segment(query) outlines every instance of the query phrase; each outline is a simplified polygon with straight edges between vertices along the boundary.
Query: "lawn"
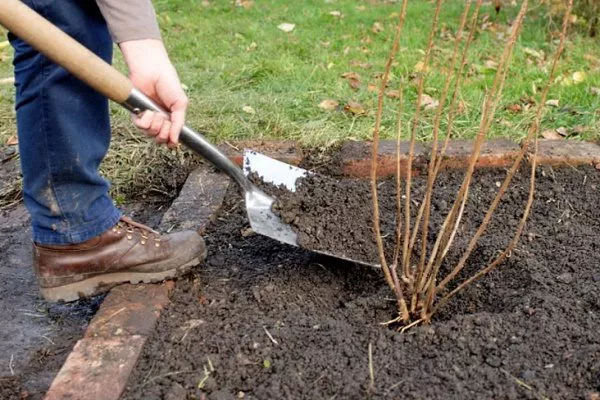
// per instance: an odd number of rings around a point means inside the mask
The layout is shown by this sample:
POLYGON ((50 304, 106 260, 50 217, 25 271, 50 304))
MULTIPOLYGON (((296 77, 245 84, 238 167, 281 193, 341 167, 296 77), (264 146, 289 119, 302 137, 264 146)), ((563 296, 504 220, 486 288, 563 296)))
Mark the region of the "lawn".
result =
MULTIPOLYGON (((154 0, 165 41, 191 100, 188 122, 216 142, 239 139, 293 139, 312 146, 327 146, 345 139, 369 139, 372 130, 376 105, 376 94, 372 88, 377 84, 389 51, 400 5, 399 1, 316 0, 292 1, 270 0, 242 1, 246 6, 234 6, 230 0, 154 0), (318 107, 323 100, 335 100, 340 106, 328 111, 318 107), (361 113, 346 112, 343 107, 351 101, 358 103, 361 113), (342 75, 350 72, 358 75, 353 88, 342 75), (287 33, 277 27, 284 23, 295 24, 294 29, 287 33)), ((490 136, 521 139, 533 114, 533 105, 546 79, 546 72, 556 46, 556 32, 560 26, 550 21, 543 6, 533 5, 515 51, 511 70, 490 136)), ((542 129, 560 129, 563 134, 582 139, 598 138, 600 130, 600 40, 571 33, 559 71, 559 80, 551 88, 549 99, 558 100, 558 106, 548 106, 542 129)), ((472 138, 477 129, 483 95, 493 78, 495 65, 518 7, 508 5, 497 15, 491 5, 484 5, 469 58, 468 73, 461 93, 462 111, 457 118, 453 135, 459 138, 472 138)), ((428 1, 414 1, 409 4, 407 20, 398 57, 392 71, 391 90, 405 82, 405 121, 413 114, 417 88, 411 81, 422 58, 432 17, 434 4, 428 1)), ((465 1, 451 0, 444 4, 430 72, 425 88, 426 94, 438 100, 444 80, 443 72, 451 55, 452 41, 465 1)), ((0 144, 4 144, 15 133, 12 85, 2 84, 0 88, 0 144)), ((114 123, 119 136, 141 153, 156 152, 137 138, 130 126, 126 113, 114 106, 114 123)), ((388 98, 385 107, 382 137, 394 137, 398 99, 388 98)), ((0 79, 11 76, 10 48, 0 49, 0 79)), ((423 113, 419 134, 421 141, 429 137, 433 110, 423 113)), ((121 154, 116 158, 113 151, 109 159, 126 158, 120 163, 127 164, 128 147, 119 146, 121 154)), ((131 179, 130 170, 118 178, 110 170, 106 173, 119 184, 119 179, 131 179)), ((124 70, 123 62, 118 56, 115 65, 124 70)))

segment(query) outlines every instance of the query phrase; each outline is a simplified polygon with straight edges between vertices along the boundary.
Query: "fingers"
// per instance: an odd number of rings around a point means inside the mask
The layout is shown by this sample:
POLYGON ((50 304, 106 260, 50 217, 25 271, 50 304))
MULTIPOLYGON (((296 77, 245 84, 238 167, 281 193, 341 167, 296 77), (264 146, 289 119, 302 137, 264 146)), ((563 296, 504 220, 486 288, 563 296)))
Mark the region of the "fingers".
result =
POLYGON ((135 126, 144 131, 148 136, 153 137, 158 144, 168 143, 170 140, 170 134, 172 130, 172 124, 167 115, 147 110, 135 117, 134 122, 135 126))
POLYGON ((188 104, 188 100, 186 96, 182 95, 172 104, 171 109, 171 116, 170 120, 171 124, 169 134, 169 146, 178 146, 180 133, 185 123, 185 117, 188 104))

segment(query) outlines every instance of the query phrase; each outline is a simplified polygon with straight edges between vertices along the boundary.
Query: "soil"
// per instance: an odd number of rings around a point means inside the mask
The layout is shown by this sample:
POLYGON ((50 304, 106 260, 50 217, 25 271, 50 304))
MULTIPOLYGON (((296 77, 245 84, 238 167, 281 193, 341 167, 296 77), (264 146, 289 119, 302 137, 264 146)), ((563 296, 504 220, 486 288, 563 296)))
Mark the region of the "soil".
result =
MULTIPOLYGON (((396 316, 394 300, 379 270, 322 256, 305 250, 284 245, 249 232, 243 201, 235 189, 231 189, 217 221, 206 230, 209 258, 195 273, 177 283, 171 306, 163 313, 131 377, 122 399, 362 399, 366 398, 443 399, 596 399, 600 388, 600 245, 597 238, 600 227, 600 173, 593 168, 539 169, 534 210, 521 242, 505 264, 462 292, 435 316, 432 325, 415 327, 402 334, 379 324, 396 316)), ((523 210, 529 176, 519 175, 471 259, 468 273, 484 265, 505 245, 523 210)), ((502 171, 478 171, 464 224, 449 259, 455 261, 506 172, 502 171)), ((435 199, 433 227, 438 225, 463 174, 454 173, 441 176, 435 199)))

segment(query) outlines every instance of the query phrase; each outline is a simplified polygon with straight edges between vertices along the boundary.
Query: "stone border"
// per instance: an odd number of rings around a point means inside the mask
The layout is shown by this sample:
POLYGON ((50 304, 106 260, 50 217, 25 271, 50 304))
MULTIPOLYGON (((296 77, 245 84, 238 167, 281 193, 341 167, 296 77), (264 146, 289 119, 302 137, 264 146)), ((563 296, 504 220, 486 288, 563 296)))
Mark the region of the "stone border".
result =
MULTIPOLYGON (((169 303, 169 297, 176 283, 170 281, 159 285, 123 285, 112 289, 88 327, 83 339, 78 341, 46 394, 45 400, 71 399, 100 400, 118 400, 135 365, 146 340, 152 332, 161 312, 169 303)), ((179 197, 164 216, 160 228, 164 231, 175 229, 195 229, 201 231, 218 212, 230 180, 206 166, 198 169, 190 175, 179 197), (181 220, 180 215, 185 215, 185 223, 181 220)), ((594 165, 600 170, 600 146, 588 142, 539 140, 538 161, 540 165, 594 165)), ((244 141, 220 146, 235 163, 242 165, 242 148, 250 148, 287 163, 298 166, 306 156, 298 143, 286 141, 244 141)), ((343 175, 364 178, 370 175, 371 144, 364 142, 346 142, 340 149, 339 167, 343 175)), ((504 139, 485 142, 477 167, 506 167, 512 164, 520 148, 519 144, 504 139)), ((465 168, 474 144, 470 141, 458 140, 450 143, 442 164, 444 169, 465 168)), ((382 141, 379 146, 378 175, 383 176, 393 175, 396 170, 396 141, 382 141)), ((426 145, 418 144, 415 149, 415 157, 412 174, 425 173, 430 151, 426 145)), ((401 167, 405 171, 408 158, 408 143, 402 142, 401 147, 401 167)))

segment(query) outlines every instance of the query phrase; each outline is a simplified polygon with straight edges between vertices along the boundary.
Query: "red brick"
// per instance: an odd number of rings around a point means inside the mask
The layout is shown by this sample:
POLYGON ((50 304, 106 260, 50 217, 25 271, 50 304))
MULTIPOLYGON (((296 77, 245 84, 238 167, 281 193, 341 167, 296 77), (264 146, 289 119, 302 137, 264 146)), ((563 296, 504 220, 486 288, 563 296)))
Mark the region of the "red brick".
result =
MULTIPOLYGON (((513 164, 520 150, 520 146, 516 143, 510 140, 504 139, 497 139, 484 142, 476 164, 476 168, 498 168, 507 167, 513 164)), ((467 167, 474 147, 474 141, 470 140, 451 140, 449 143, 442 161, 441 169, 462 169, 467 167)))
POLYGON ((145 341, 143 336, 128 336, 126 337, 102 338, 84 338, 77 343, 59 372, 45 396, 45 400, 117 400, 123 392, 130 374, 137 361, 145 341))
MULTIPOLYGON (((351 141, 343 144, 340 150, 340 154, 343 174, 349 176, 359 178, 369 178, 371 169, 372 145, 370 142, 363 142, 351 141)), ((378 152, 378 158, 377 175, 381 177, 395 176, 397 168, 397 146, 396 141, 389 140, 379 141, 378 152)), ((422 144, 416 142, 412 170, 412 174, 417 175, 426 168, 427 162, 427 156, 425 148, 422 144)), ((409 142, 402 142, 400 145, 400 162, 401 174, 406 176, 407 174, 409 155, 409 142)))
POLYGON ((298 165, 303 159, 304 155, 302 150, 296 141, 235 141, 231 143, 225 143, 219 146, 219 149, 225 153, 233 162, 240 166, 243 164, 243 151, 246 149, 254 150, 267 156, 292 165, 298 165))
POLYGON ((97 337, 108 338, 118 336, 138 335, 147 336, 151 333, 161 312, 169 302, 170 293, 175 285, 170 281, 162 284, 148 285, 123 285, 113 288, 103 302, 87 329, 84 338, 97 337))
MULTIPOLYGON (((540 140, 538 147, 538 163, 542 165, 551 165, 555 166, 564 165, 574 166, 581 165, 592 165, 600 163, 600 146, 594 143, 588 142, 569 140, 540 140)), ((528 151, 532 152, 533 148, 528 151)))

